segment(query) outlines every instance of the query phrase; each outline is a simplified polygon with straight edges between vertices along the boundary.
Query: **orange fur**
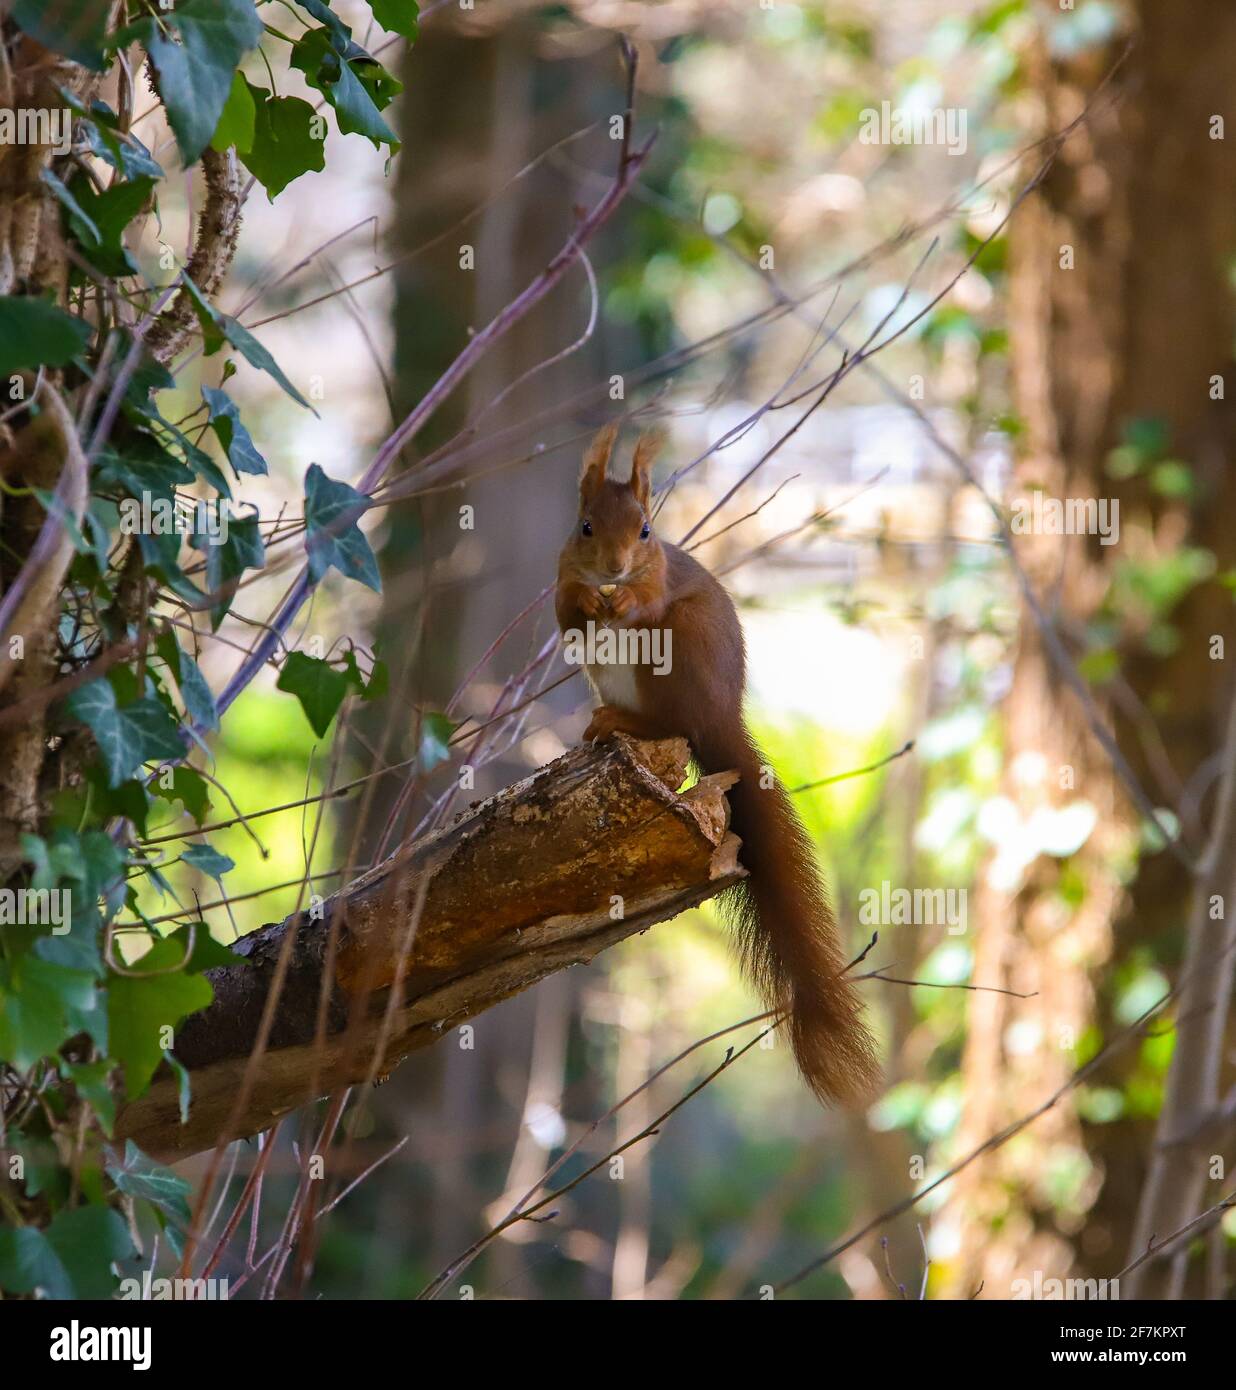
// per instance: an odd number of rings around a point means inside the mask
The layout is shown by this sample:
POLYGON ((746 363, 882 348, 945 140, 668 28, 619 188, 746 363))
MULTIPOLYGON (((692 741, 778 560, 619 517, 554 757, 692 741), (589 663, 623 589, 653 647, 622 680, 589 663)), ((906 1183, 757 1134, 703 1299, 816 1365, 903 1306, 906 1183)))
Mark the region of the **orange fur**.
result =
POLYGON ((584 736, 600 740, 620 731, 639 737, 686 736, 704 773, 736 769, 741 778, 730 794, 732 827, 744 842, 740 857, 750 876, 723 897, 722 908, 735 930, 743 967, 770 1007, 788 1011, 790 1040, 800 1071, 820 1100, 856 1102, 871 1094, 880 1072, 857 992, 846 974, 840 939, 806 832, 790 800, 746 728, 742 714, 746 655, 739 617, 725 589, 686 552, 641 531, 650 524, 651 468, 657 443, 646 437, 637 445, 631 480, 625 484, 605 477, 617 430, 610 426, 592 442, 581 477, 580 520, 559 557, 556 610, 561 629, 584 628, 589 620, 623 627, 668 629, 672 634, 672 669, 660 676, 647 666, 634 667, 632 704, 599 706, 584 736), (598 588, 613 584, 608 598, 598 588))

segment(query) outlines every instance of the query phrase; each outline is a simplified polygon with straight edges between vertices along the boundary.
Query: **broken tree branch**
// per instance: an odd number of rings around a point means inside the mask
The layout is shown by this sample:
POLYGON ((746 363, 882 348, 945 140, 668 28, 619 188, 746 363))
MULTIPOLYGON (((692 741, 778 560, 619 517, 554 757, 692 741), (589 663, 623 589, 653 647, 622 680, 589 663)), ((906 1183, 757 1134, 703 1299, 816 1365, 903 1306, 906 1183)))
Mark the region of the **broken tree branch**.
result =
POLYGON ((118 1117, 117 1133, 164 1160, 177 1158, 266 1130, 281 1114, 394 1067, 409 1054, 556 970, 592 959, 597 953, 724 890, 743 877, 725 793, 737 778, 733 773, 712 774, 681 793, 690 751, 682 738, 642 743, 620 736, 610 745, 577 749, 457 817, 452 825, 402 848, 324 904, 246 936, 234 948, 248 963, 211 971, 215 1002, 180 1027, 174 1053, 191 1072, 192 1102, 187 1124, 180 1124, 176 1080, 165 1073, 118 1117), (287 934, 296 936, 266 1049, 239 1114, 235 1102, 287 934), (328 1036, 315 1046, 319 999, 327 991, 328 1036), (400 959, 411 926, 415 934, 407 961, 400 959))

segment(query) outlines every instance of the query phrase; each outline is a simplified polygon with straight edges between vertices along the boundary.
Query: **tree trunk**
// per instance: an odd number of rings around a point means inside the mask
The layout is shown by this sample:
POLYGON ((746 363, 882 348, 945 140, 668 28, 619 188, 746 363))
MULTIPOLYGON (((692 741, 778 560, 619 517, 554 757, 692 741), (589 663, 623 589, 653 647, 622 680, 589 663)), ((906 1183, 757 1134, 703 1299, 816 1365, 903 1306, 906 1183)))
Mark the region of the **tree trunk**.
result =
MULTIPOLYGON (((1236 140, 1213 138, 1212 117, 1230 113, 1231 73, 1236 62, 1236 11, 1199 0, 1165 6, 1141 0, 1131 7, 1138 44, 1011 227, 1011 318, 1015 405, 1026 426, 1013 495, 1116 500, 1120 507, 1119 543, 1105 547, 1094 537, 1019 536, 1018 553, 1066 643, 1079 655, 1104 622, 1117 629, 1118 677, 1093 691, 1139 781, 1156 805, 1185 806, 1184 824, 1201 839, 1187 806, 1205 809, 1232 688, 1227 664, 1212 657, 1211 636, 1231 629, 1231 599, 1216 582, 1199 584, 1170 615, 1176 646, 1164 654, 1150 623, 1116 587, 1128 566, 1160 560, 1184 544, 1211 550, 1220 573, 1235 564, 1236 418, 1211 385, 1217 375, 1231 388, 1236 317, 1228 277, 1236 235, 1236 140), (1156 490, 1148 473, 1116 477, 1106 464, 1133 422, 1153 420, 1166 427, 1169 455, 1191 465, 1196 492, 1185 500, 1156 490)), ((1179 958, 1190 875, 1170 853, 1142 851, 1133 883, 1124 885, 1121 868, 1140 821, 1045 652, 1032 614, 1023 612, 1013 687, 1005 704, 1006 793, 1023 814, 1085 798, 1098 812, 1097 830, 1071 859, 1038 858, 1012 887, 986 878, 979 888, 976 980, 1039 994, 1033 1001, 976 995, 964 1063, 966 1101, 960 1148, 980 1141, 1052 1090, 1079 1062, 1075 1046, 1088 1026, 1109 1030, 1113 1000, 1087 983, 1145 948, 1166 967, 1179 958)), ((1031 1267, 1061 1276, 1075 1257, 1091 1275, 1112 1275, 1123 1263, 1144 1160, 1145 1128, 1127 1120, 1090 1127, 1058 1109, 1021 1139, 973 1164, 951 1197, 962 1240, 952 1291, 964 1294, 985 1279, 990 1296, 1008 1296, 1008 1275, 1031 1267), (1064 1203, 1048 1184, 1068 1163, 1077 1176, 1064 1203)), ((1081 113, 1119 53, 1123 38, 1109 49, 1051 61, 1041 48, 1030 57, 1033 84, 1044 100, 1044 130, 1061 129, 1081 113)))

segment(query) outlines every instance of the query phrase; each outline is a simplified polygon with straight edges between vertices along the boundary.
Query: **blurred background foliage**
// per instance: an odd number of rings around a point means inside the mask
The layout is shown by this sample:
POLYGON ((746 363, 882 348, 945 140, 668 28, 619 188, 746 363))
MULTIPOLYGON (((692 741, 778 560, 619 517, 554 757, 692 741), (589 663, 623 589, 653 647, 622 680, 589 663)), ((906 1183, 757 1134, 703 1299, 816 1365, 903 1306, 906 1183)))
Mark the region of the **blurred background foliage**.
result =
MULTIPOLYGON (((826 319, 852 347, 889 312, 905 324, 994 232, 952 291, 835 396, 701 532, 707 537, 781 490, 760 512, 700 549, 739 597, 751 647, 753 723, 788 786, 810 784, 916 747, 876 771, 798 795, 856 954, 866 944, 859 895, 881 885, 968 890, 968 927, 885 926, 865 966, 934 986, 864 985, 887 1055, 887 1090, 865 1115, 823 1114, 798 1082, 784 1047, 754 1048, 649 1138, 556 1203, 557 1216, 495 1243, 461 1279, 481 1297, 727 1297, 782 1278, 1036 1104, 1160 994, 1179 954, 1183 892, 1154 833, 1123 801, 1043 656, 985 505, 905 406, 906 397, 1001 500, 1033 488, 1123 498, 1119 546, 1027 547, 1026 565, 1139 772, 1196 813, 1221 673, 1195 650, 1208 633, 1230 631, 1233 547, 1211 524, 1232 497, 1229 457, 1168 390, 1169 347, 1130 373, 1161 301, 1110 328, 1110 299, 1145 265, 1183 254, 1162 222, 1188 178, 1147 190, 1144 141, 1171 141, 1171 109, 1144 130, 1162 27, 1152 4, 861 0, 520 4, 481 0, 472 11, 433 7, 406 62, 397 114, 405 150, 387 187, 382 156, 360 141, 249 217, 232 293, 354 223, 374 217, 263 299, 264 339, 293 379, 325 378, 321 421, 303 417, 246 372, 272 471, 263 511, 294 501, 306 459, 348 478, 476 327, 541 267, 614 164, 606 125, 623 100, 616 31, 640 48, 639 129, 660 129, 650 170, 594 251, 601 316, 589 342, 486 412, 462 484, 391 505, 370 533, 384 570, 383 597, 326 585, 305 632, 380 650, 392 671, 389 701, 348 711, 346 737, 317 740, 292 697, 259 682, 236 707, 214 745, 215 775, 245 812, 300 800, 418 751, 417 708, 443 709, 494 638, 548 583, 572 516, 579 441, 613 410, 639 405, 666 416, 672 434, 660 478, 692 459, 781 385, 826 319), (1077 136, 1039 191, 998 230, 1029 171, 1016 152, 1076 117, 1132 32, 1145 29, 1138 91, 1077 136), (861 113, 885 101, 908 109, 959 107, 969 116, 966 151, 860 142, 861 113), (670 372, 661 358, 818 283, 816 297, 670 372), (1069 289, 1050 290, 1058 245, 1072 239, 1083 263, 1069 289), (301 312, 290 312, 398 257, 395 271, 301 312), (618 373, 627 385, 621 406, 596 390, 618 373), (1163 202, 1147 226, 1138 197, 1163 202)), ((476 1020, 473 1047, 451 1037, 348 1106, 343 1181, 408 1140, 323 1222, 312 1290, 325 1297, 407 1297, 484 1231, 597 1116, 693 1041, 757 1011, 707 907, 642 935, 476 1020)), ((1018 1274, 1110 1274, 1124 1261, 1130 1214, 1173 1043, 1167 1026, 920 1206, 798 1287, 798 1296, 883 1298, 918 1289, 926 1250, 931 1295, 1003 1297, 1018 1274)), ((229 904, 207 913, 223 941, 295 908, 307 860, 326 894, 344 865, 369 862, 389 818, 411 830, 458 775, 448 760, 403 807, 396 778, 327 812, 298 806, 224 833, 229 904)), ((587 286, 578 274, 494 352, 417 446, 417 460, 467 426, 508 383, 579 335, 588 315, 587 286)), ((577 681, 539 695, 463 800, 506 784, 570 746, 587 717, 577 681)), ((680 482, 659 519, 670 539, 688 530, 784 429, 768 419, 680 482)), ((702 1049, 605 1124, 559 1175, 565 1181, 670 1104, 750 1030, 702 1049)), ((1183 309, 1214 300, 1206 347, 1218 372, 1231 355, 1230 198, 1211 222, 1209 279, 1175 286, 1183 309)), ((540 610, 463 690, 452 720, 481 719, 553 630, 540 610)), ((307 1116, 281 1126, 262 1209, 272 1240, 298 1176, 291 1144, 318 1123, 307 1116)), ((168 876, 212 901, 217 887, 182 864, 168 876)), ((1193 2, 1175 53, 1200 39, 1193 2)), ((234 1151, 238 1184, 257 1151, 243 1144, 234 1151)), ((252 612, 280 581, 257 581, 252 612)))

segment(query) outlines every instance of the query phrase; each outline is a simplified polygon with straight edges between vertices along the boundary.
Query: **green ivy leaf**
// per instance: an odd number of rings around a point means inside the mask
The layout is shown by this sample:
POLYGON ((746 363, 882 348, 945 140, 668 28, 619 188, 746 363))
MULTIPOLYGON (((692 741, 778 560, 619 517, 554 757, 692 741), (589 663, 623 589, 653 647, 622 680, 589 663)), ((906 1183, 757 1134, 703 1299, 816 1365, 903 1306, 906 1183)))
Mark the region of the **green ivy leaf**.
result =
POLYGON ((81 554, 93 554, 93 547, 86 539, 72 514, 58 494, 35 486, 31 491, 49 516, 54 516, 67 533, 75 549, 81 554))
POLYGON ((205 386, 200 389, 209 411, 209 421, 236 474, 266 475, 268 471, 267 464, 254 445, 248 430, 241 421, 239 407, 222 390, 205 386))
MULTIPOLYGON (((198 974, 211 969, 250 964, 247 957, 237 955, 213 937, 204 923, 199 921, 193 933, 193 948, 185 967, 189 974, 198 974)), ((166 938, 180 945, 182 958, 189 949, 190 925, 184 925, 166 938)), ((224 861, 224 867, 218 871, 223 874, 234 867, 234 862, 221 854, 218 858, 224 861)))
POLYGON ((142 1152, 132 1140, 126 1140, 123 1163, 108 1162, 105 1169, 118 1191, 128 1196, 147 1201, 182 1227, 187 1227, 191 1214, 187 1198, 191 1188, 189 1182, 175 1174, 171 1169, 157 1163, 142 1152))
POLYGON ((107 1054, 109 1039, 106 991, 102 990, 95 990, 90 1008, 73 1008, 69 1009, 70 1021, 70 1036, 85 1033, 94 1042, 100 1054, 107 1054))
POLYGON ((353 49, 360 49, 352 41, 352 29, 335 14, 330 7, 329 0, 298 0, 299 5, 329 29, 332 43, 341 54, 353 49))
MULTIPOLYGON (((54 892, 66 884, 69 897, 68 931, 40 936, 34 944, 34 953, 44 960, 74 971, 101 977, 104 971, 97 938, 104 919, 98 904, 102 897, 107 918, 113 916, 124 900, 124 858, 106 833, 95 828, 79 833, 65 825, 55 828, 47 841, 35 836, 23 836, 23 851, 33 867, 32 886, 38 891, 54 892)), ((93 1029, 95 1002, 92 997, 84 1005, 84 1013, 90 1015, 91 1022, 81 1021, 79 1026, 93 1029)), ((70 1000, 70 1010, 80 1006, 70 1000)))
MULTIPOLYGON (((86 774, 89 800, 79 795, 70 802, 67 798, 62 802, 63 812, 57 819, 79 823, 87 810, 102 823, 116 816, 130 820, 143 838, 147 832, 147 823, 150 807, 150 797, 142 781, 130 778, 114 789, 108 786, 104 770, 96 764, 88 768, 86 774)), ((71 792, 66 788, 66 798, 71 792)))
POLYGON ((219 728, 219 717, 214 696, 195 659, 182 650, 175 634, 171 629, 164 629, 156 640, 156 649, 175 677, 187 714, 198 724, 211 730, 219 728))
POLYGON ((20 953, 7 962, 0 962, 0 1056, 19 1071, 25 1072, 44 1057, 54 1055, 64 1041, 78 1029, 72 1027, 74 1009, 91 1009, 95 1002, 95 981, 89 972, 70 969, 28 953, 20 953))
POLYGON ((348 690, 350 682, 346 673, 335 670, 324 660, 310 657, 303 652, 292 652, 286 657, 276 688, 296 695, 308 720, 318 737, 324 737, 348 690))
POLYGON ((108 1060, 89 1063, 76 1063, 62 1062, 60 1070, 62 1077, 72 1082, 80 1094, 93 1109, 108 1138, 112 1134, 115 1117, 115 1099, 111 1089, 110 1078, 114 1063, 108 1060))
POLYGON ((66 712, 90 728, 102 755, 111 787, 128 779, 145 761, 182 758, 185 750, 175 722, 159 702, 147 696, 121 708, 111 683, 105 679, 96 679, 74 691, 65 702, 66 712))
POLYGON ((209 788, 207 782, 195 769, 182 765, 178 765, 170 769, 170 786, 164 787, 164 769, 151 785, 151 792, 165 801, 181 800, 186 812, 191 815, 199 826, 204 823, 210 809, 209 788))
POLYGON ((296 97, 274 97, 262 88, 249 84, 250 99, 256 103, 253 136, 250 148, 242 153, 242 161, 263 186, 271 202, 291 182, 308 172, 325 168, 325 135, 322 119, 308 102, 296 97))
MULTIPOLYGON (((78 849, 84 871, 83 878, 93 896, 100 896, 116 890, 123 875, 124 863, 121 853, 110 837, 101 830, 88 830, 78 835, 78 849)), ((118 908, 120 901, 118 897, 114 900, 118 908)))
POLYGON ((131 1100, 145 1092, 163 1056, 164 1047, 159 1034, 164 1027, 174 1028, 184 1017, 208 1006, 214 993, 206 977, 175 968, 184 964, 185 946, 169 938, 156 941, 148 953, 126 975, 111 975, 107 992, 111 1055, 124 1066, 127 1098, 131 1100))
POLYGON ((375 105, 380 110, 384 110, 403 89, 403 83, 374 59, 366 58, 353 61, 353 66, 358 78, 375 105))
POLYGON ((250 151, 254 136, 256 107, 250 87, 242 73, 238 71, 233 76, 231 87, 218 124, 210 143, 215 150, 222 152, 233 146, 242 157, 250 151))
POLYGON ((84 350, 92 332, 87 320, 71 316, 47 301, 33 297, 0 296, 0 377, 6 377, 23 370, 32 370, 41 365, 63 366, 84 350))
POLYGON ((12 18, 23 31, 42 45, 94 71, 106 71, 108 61, 105 51, 106 30, 112 7, 111 0, 78 0, 72 5, 49 5, 46 0, 15 0, 12 9, 12 18))
POLYGON ((152 937, 158 936, 158 932, 142 910, 138 902, 137 892, 134 885, 144 877, 148 879, 161 898, 174 896, 170 885, 160 871, 155 859, 140 848, 134 852, 133 863, 133 872, 128 881, 126 905, 132 914, 144 924, 152 937))
POLYGON ((368 506, 368 500, 346 483, 331 479, 315 462, 307 472, 304 506, 307 532, 306 545, 310 577, 316 584, 332 565, 347 577, 355 579, 380 593, 381 583, 373 551, 356 523, 368 506))
POLYGON ((233 76, 244 54, 258 44, 263 29, 252 0, 180 0, 175 7, 156 18, 144 18, 113 36, 112 46, 119 48, 136 39, 142 41, 160 76, 160 92, 185 165, 194 163, 215 133, 232 88, 233 76), (168 24, 179 34, 179 44, 165 34, 168 24))
POLYGON ((110 1266, 133 1255, 133 1246, 127 1225, 118 1212, 105 1206, 92 1205, 58 1213, 44 1231, 34 1227, 0 1228, 0 1286, 14 1293, 26 1294, 41 1290, 52 1299, 108 1299, 118 1284, 110 1266))
POLYGON ((346 677, 366 703, 382 697, 388 692, 389 682, 389 674, 385 663, 378 659, 374 660, 369 679, 366 681, 357 661, 355 651, 350 649, 344 653, 346 677))
POLYGON ((375 19, 383 28, 389 32, 398 34, 413 42, 418 36, 419 6, 415 0, 368 0, 369 5, 375 19))
POLYGON ((90 180, 83 175, 73 180, 68 191, 73 201, 72 206, 66 205, 70 229, 93 265, 107 276, 121 277, 133 274, 139 269, 123 241, 125 229, 148 205, 156 180, 148 176, 115 182, 102 191, 96 191, 90 180))
POLYGON ((64 879, 82 882, 85 867, 81 864, 77 838, 71 831, 65 830, 50 839, 28 834, 22 836, 22 849, 33 869, 31 885, 37 891, 56 889, 64 879))
POLYGON ((86 229, 88 243, 95 245, 102 244, 102 233, 97 225, 63 182, 49 169, 45 169, 40 173, 40 178, 70 215, 76 226, 86 229))
POLYGON ((173 426, 167 426, 173 442, 180 448, 186 462, 198 479, 205 482, 226 498, 231 499, 231 491, 225 476, 206 452, 194 444, 189 439, 173 426))
POLYGON ((112 114, 103 102, 95 102, 89 119, 83 120, 79 127, 92 153, 118 171, 126 180, 146 176, 158 179, 165 177, 164 171, 144 144, 130 132, 117 132, 107 123, 103 113, 112 114))
POLYGON ((182 538, 180 534, 173 532, 154 535, 142 532, 136 536, 147 572, 168 586, 172 591, 193 604, 200 603, 205 597, 188 578, 180 567, 179 560, 182 538))
MULTIPOLYGON (((303 72, 308 85, 322 93, 335 110, 340 132, 363 134, 376 145, 386 143, 393 153, 399 149, 400 142, 385 121, 370 89, 361 79, 353 59, 343 55, 337 40, 327 28, 309 30, 294 45, 290 59, 292 66, 303 72)), ((367 67, 378 67, 361 49, 358 60, 367 67)))
POLYGON ((188 1123, 191 1099, 191 1083, 189 1070, 169 1051, 164 1051, 163 1058, 177 1079, 178 1101, 180 1120, 181 1125, 188 1123))
MULTIPOLYGON (((127 416, 140 424, 141 429, 155 440, 160 450, 166 451, 173 445, 178 448, 191 471, 224 497, 231 498, 231 491, 225 476, 207 453, 199 448, 175 425, 165 419, 154 403, 146 399, 138 400, 125 398, 124 409, 127 416)), ((123 451, 128 453, 128 440, 123 451)))
POLYGON ((343 673, 348 683, 355 691, 363 696, 366 682, 356 658, 355 650, 350 648, 343 653, 344 667, 343 673))
POLYGON ((421 727, 421 738, 418 758, 420 770, 426 773, 450 758, 450 739, 458 727, 444 714, 437 712, 429 712, 423 716, 421 727))
POLYGON ((220 312, 204 298, 198 288, 187 275, 182 274, 182 281, 192 296, 205 341, 205 355, 209 356, 218 351, 226 341, 238 350, 252 366, 269 374, 297 402, 312 410, 308 402, 289 381, 266 348, 233 318, 220 312))
POLYGON ((22 1157, 25 1171, 22 1181, 26 1197, 31 1198, 42 1195, 46 1197, 49 1207, 53 1210, 63 1205, 68 1198, 69 1188, 69 1175, 61 1160, 55 1144, 49 1139, 26 1132, 9 1131, 11 1148, 22 1157))
POLYGON ((179 688, 186 710, 196 724, 208 729, 217 729, 219 725, 219 716, 214 696, 195 659, 187 653, 182 652, 179 688))
POLYGON ((389 669, 386 663, 380 659, 375 659, 371 669, 369 680, 361 697, 367 702, 375 701, 384 697, 389 693, 389 669))
MULTIPOLYGON (((98 936, 99 919, 92 900, 90 907, 92 920, 84 924, 74 924, 68 934, 40 936, 34 944, 33 951, 40 959, 79 973, 87 973, 99 979, 105 973, 99 949, 98 936)), ((70 1009, 70 1031, 92 1031, 85 1021, 85 1014, 93 1015, 97 1001, 93 996, 84 1010, 70 1009)))
POLYGON ((153 498, 173 500, 178 489, 192 485, 195 480, 195 473, 146 431, 137 431, 126 438, 122 451, 108 445, 101 451, 95 477, 99 485, 105 487, 116 485, 138 501, 147 493, 153 498))
POLYGON ((208 844, 200 843, 186 848, 182 856, 185 862, 221 883, 221 876, 235 868, 235 862, 229 857, 217 851, 208 844))
POLYGON ((207 586, 212 596, 221 595, 211 611, 212 628, 217 629, 230 606, 235 591, 222 592, 239 579, 246 569, 261 569, 265 563, 265 552, 256 516, 239 518, 233 517, 229 519, 228 538, 224 544, 210 546, 207 550, 207 586))

